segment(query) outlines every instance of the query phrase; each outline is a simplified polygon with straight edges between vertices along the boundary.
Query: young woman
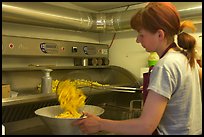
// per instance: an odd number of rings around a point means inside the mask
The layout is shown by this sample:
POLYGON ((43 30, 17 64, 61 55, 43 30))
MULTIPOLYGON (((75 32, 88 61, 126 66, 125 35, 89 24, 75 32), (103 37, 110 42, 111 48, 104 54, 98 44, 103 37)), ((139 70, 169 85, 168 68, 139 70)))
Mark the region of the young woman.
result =
POLYGON ((131 20, 131 27, 136 30, 138 34, 136 42, 141 44, 148 52, 152 51, 157 53, 160 57, 160 59, 155 66, 154 66, 150 75, 149 84, 147 89, 148 93, 141 115, 139 118, 124 120, 111 120, 105 119, 86 113, 87 118, 75 121, 73 124, 79 126, 82 132, 89 134, 101 131, 106 131, 117 134, 151 134, 155 131, 159 134, 202 134, 202 105, 200 81, 202 78, 202 74, 199 67, 195 59, 195 47, 196 41, 192 36, 182 31, 186 26, 194 30, 195 29, 192 23, 187 21, 183 23, 180 23, 179 15, 175 7, 170 2, 150 2, 146 7, 135 14, 131 20), (174 36, 177 35, 177 43, 179 44, 174 43, 174 36))

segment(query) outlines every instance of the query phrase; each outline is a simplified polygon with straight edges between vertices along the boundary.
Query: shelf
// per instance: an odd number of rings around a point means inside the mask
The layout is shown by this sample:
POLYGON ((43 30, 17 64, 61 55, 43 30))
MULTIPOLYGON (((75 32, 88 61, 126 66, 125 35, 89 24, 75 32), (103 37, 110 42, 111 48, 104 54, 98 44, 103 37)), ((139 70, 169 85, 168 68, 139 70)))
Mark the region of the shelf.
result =
POLYGON ((108 68, 112 66, 106 65, 102 66, 62 66, 46 67, 14 67, 16 68, 12 67, 8 67, 6 68, 2 67, 2 71, 23 71, 21 70, 26 71, 41 70, 47 68, 54 69, 52 70, 63 69, 93 69, 91 68, 95 69, 102 68, 108 68))
POLYGON ((37 102, 41 100, 41 101, 44 100, 48 100, 57 99, 56 94, 52 93, 48 93, 50 94, 41 94, 29 95, 19 96, 11 98, 2 98, 2 107, 11 105, 20 104, 26 103, 37 102))

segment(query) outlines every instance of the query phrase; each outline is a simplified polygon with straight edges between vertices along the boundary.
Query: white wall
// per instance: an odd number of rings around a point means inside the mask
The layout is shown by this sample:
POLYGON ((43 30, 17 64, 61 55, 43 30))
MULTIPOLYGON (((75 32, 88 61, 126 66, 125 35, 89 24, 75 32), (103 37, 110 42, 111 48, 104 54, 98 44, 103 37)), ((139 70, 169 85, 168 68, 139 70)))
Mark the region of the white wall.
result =
MULTIPOLYGON (((147 59, 149 55, 149 53, 144 50, 141 46, 140 44, 136 43, 136 39, 137 33, 136 31, 130 31, 128 32, 119 32, 117 33, 114 41, 110 49, 110 64, 120 66, 127 69, 137 77, 141 80, 139 81, 142 82, 141 75, 141 68, 146 67, 148 66, 147 61, 147 59)), ((201 36, 202 36, 202 24, 198 24, 196 25, 197 29, 196 33, 191 33, 196 39, 199 52, 202 53, 202 37, 198 37, 201 36)), ((113 36, 113 34, 109 33, 102 33, 104 34, 100 34, 100 43, 110 44, 112 40, 113 36)))
MULTIPOLYGON (((119 66, 127 69, 128 70, 138 78, 140 78, 140 69, 143 67, 147 67, 147 60, 149 53, 146 52, 144 48, 142 48, 140 44, 136 43, 136 39, 137 33, 136 31, 131 31, 127 32, 121 32, 117 33, 114 41, 110 49, 109 53, 110 64, 113 65, 119 66)), ((100 43, 110 44, 112 40, 113 36, 113 34, 107 33, 109 34, 104 34, 106 33, 100 35, 100 43)))

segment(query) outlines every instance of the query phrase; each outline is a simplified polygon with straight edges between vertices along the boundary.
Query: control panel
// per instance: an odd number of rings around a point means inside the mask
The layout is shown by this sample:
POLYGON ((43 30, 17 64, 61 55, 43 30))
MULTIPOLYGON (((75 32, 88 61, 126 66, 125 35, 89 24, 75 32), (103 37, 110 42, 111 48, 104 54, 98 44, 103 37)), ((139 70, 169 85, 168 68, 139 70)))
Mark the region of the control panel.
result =
POLYGON ((22 56, 49 56, 66 57, 73 58, 74 60, 74 64, 77 66, 82 66, 93 65, 91 66, 100 65, 107 65, 109 61, 108 59, 109 55, 109 50, 108 45, 104 44, 93 43, 77 42, 70 41, 54 40, 45 39, 31 38, 24 37, 10 36, 2 36, 2 55, 5 56, 9 55, 22 56))
POLYGON ((91 43, 77 42, 70 41, 50 40, 46 39, 28 38, 24 37, 6 36, 2 36, 2 50, 3 50, 2 54, 5 55, 16 55, 29 56, 33 55, 38 56, 56 56, 75 57, 108 57, 108 45, 104 44, 91 43))
POLYGON ((40 43, 40 48, 42 52, 50 54, 54 54, 58 53, 58 47, 56 43, 40 43))

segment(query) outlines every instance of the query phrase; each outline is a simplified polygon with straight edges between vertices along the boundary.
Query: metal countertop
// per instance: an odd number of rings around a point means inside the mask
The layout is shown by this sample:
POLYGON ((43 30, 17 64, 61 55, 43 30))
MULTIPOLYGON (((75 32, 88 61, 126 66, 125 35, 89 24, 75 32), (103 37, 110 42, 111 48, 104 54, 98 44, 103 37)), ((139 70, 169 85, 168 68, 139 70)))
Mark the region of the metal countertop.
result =
MULTIPOLYGON (((12 122, 2 124, 4 125, 6 130, 5 129, 5 134, 8 135, 53 135, 49 129, 47 127, 41 120, 39 117, 36 117, 28 119, 12 122)), ((93 134, 94 135, 113 135, 113 133, 103 132, 104 131, 93 134)))

